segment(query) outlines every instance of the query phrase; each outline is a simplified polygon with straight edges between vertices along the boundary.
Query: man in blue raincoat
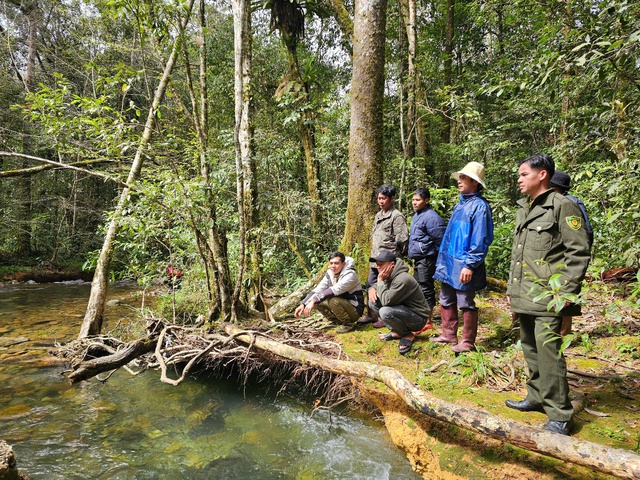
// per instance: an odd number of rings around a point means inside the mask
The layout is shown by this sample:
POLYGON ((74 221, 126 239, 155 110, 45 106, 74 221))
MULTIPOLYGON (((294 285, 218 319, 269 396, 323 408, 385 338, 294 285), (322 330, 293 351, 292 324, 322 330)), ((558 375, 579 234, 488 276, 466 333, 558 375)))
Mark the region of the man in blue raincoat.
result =
POLYGON ((478 324, 478 309, 475 303, 475 293, 486 286, 486 275, 485 260, 489 247, 493 240, 493 226, 491 209, 488 203, 482 196, 482 190, 486 188, 484 181, 485 167, 477 162, 470 162, 461 170, 453 173, 452 177, 457 181, 460 201, 455 207, 444 234, 438 255, 434 278, 442 283, 439 298, 441 306, 442 334, 429 340, 439 343, 451 344, 454 352, 458 353, 474 350, 478 324), (459 344, 457 334, 459 321, 458 308, 462 310, 463 324, 462 339, 459 344))

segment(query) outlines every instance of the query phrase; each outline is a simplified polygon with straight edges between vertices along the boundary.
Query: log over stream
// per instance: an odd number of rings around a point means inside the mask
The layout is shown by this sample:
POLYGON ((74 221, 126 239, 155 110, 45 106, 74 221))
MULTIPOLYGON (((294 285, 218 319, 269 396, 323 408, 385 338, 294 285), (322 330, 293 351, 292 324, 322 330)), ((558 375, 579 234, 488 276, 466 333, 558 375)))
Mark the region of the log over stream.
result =
MULTIPOLYGON (((234 357, 246 363, 265 353, 290 361, 298 365, 297 373, 306 372, 307 377, 321 372, 333 374, 333 394, 344 389, 346 384, 341 378, 373 379, 387 386, 413 409, 432 418, 503 441, 515 446, 625 479, 640 479, 640 457, 632 452, 553 433, 500 417, 479 409, 460 406, 440 399, 420 389, 395 369, 382 365, 344 359, 340 348, 326 349, 326 342, 313 343, 295 339, 296 347, 290 345, 292 339, 274 340, 261 331, 244 330, 233 324, 223 324, 221 333, 199 333, 194 329, 162 324, 156 321, 150 329, 150 337, 127 344, 105 348, 107 355, 88 360, 76 361, 69 377, 73 384, 122 366, 153 350, 155 361, 145 361, 145 368, 160 367, 163 382, 178 385, 195 365, 209 365, 217 359, 228 363, 234 357), (169 364, 183 368, 178 379, 170 379, 167 373, 169 364)), ((65 356, 74 357, 68 353, 74 349, 86 352, 90 350, 86 344, 81 347, 77 344, 66 348, 65 356)), ((94 354, 100 341, 90 340, 94 354)))

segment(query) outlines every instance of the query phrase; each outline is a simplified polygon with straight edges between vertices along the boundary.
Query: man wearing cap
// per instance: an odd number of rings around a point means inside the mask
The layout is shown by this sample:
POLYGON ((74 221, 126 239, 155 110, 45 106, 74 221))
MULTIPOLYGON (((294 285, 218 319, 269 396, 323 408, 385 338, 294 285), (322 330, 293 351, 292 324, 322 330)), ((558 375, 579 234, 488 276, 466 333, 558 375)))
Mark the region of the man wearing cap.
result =
MULTIPOLYGON (((559 170, 555 170, 550 182, 550 186, 558 193, 564 195, 564 196, 577 204, 581 211, 584 222, 584 226, 589 239, 589 245, 590 251, 593 244, 593 231, 585 206, 581 200, 567 193, 571 187, 571 177, 563 171, 559 170)), ((572 316, 564 316, 562 322, 561 337, 571 333, 572 325, 572 316)))
POLYGON ((409 269, 405 263, 391 252, 383 250, 376 257, 372 257, 368 260, 375 263, 378 272, 375 287, 377 293, 375 301, 369 300, 369 310, 381 319, 391 332, 381 336, 382 340, 388 341, 399 340, 398 352, 403 355, 411 351, 415 336, 412 332, 420 331, 426 323, 429 313, 429 308, 419 285, 413 276, 409 273, 409 269))
MULTIPOLYGON (((396 190, 394 186, 387 184, 383 184, 377 190, 377 202, 381 210, 375 215, 371 235, 371 257, 375 257, 384 251, 390 252, 396 257, 400 257, 405 253, 408 240, 408 231, 406 219, 402 213, 394 208, 396 190)), ((376 285, 378 273, 376 267, 372 263, 367 280, 369 302, 375 302, 377 297, 376 285)), ((375 328, 381 328, 386 325, 376 317, 376 313, 369 310, 369 314, 361 317, 357 323, 361 325, 373 322, 375 328)))
POLYGON ((482 196, 482 190, 486 187, 484 181, 485 169, 479 162, 470 162, 461 170, 453 173, 452 177, 457 181, 461 201, 455 206, 445 231, 438 255, 434 278, 442 283, 439 298, 441 306, 442 334, 429 340, 439 343, 451 344, 453 351, 457 353, 475 350, 478 322, 478 310, 474 301, 476 292, 486 286, 486 275, 485 260, 489 247, 493 240, 493 226, 491 209, 488 203, 482 196), (458 307, 462 310, 463 323, 462 340, 458 343, 457 333, 459 320, 458 307))
POLYGON ((303 300, 293 313, 296 318, 302 315, 309 316, 314 307, 322 314, 331 321, 342 325, 338 328, 337 333, 345 333, 353 330, 356 321, 364 310, 364 302, 361 283, 355 270, 353 258, 345 256, 342 252, 334 252, 330 257, 328 270, 320 282, 303 300))
POLYGON ((589 261, 589 241, 580 210, 575 203, 550 188, 550 182, 555 169, 554 161, 547 154, 537 154, 520 161, 518 184, 521 192, 529 197, 518 202, 519 208, 516 217, 515 231, 507 293, 513 315, 520 319, 520 333, 522 348, 529 370, 526 399, 505 402, 508 407, 525 412, 533 411, 546 413, 549 419, 543 429, 568 436, 572 427, 573 408, 570 401, 565 358, 561 354, 562 339, 560 333, 563 315, 575 315, 580 313, 580 306, 567 302, 559 313, 547 307, 553 291, 545 298, 540 298, 539 291, 531 287, 540 286, 550 289, 549 284, 552 276, 557 275, 554 280, 560 287, 557 295, 578 295, 589 261))

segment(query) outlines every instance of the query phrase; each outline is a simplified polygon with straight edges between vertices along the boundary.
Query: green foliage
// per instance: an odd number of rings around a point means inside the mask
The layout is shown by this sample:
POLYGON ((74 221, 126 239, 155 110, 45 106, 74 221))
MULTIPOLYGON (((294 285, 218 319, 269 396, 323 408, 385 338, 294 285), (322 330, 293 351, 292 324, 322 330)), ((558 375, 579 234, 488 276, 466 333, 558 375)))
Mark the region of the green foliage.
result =
MULTIPOLYGON (((548 280, 544 279, 538 278, 530 274, 526 276, 533 281, 532 286, 527 294, 533 296, 532 302, 538 303, 547 299, 547 310, 559 313, 568 304, 584 305, 586 302, 585 296, 588 292, 588 288, 582 289, 580 293, 576 294, 564 292, 562 290, 566 281, 566 276, 560 272, 551 275, 548 280)), ((561 270, 566 266, 562 264, 558 264, 555 269, 561 270)), ((538 259, 538 263, 547 263, 538 259)))
POLYGON ((584 333, 580 335, 581 346, 584 350, 585 353, 589 353, 592 352, 595 346, 594 342, 591 339, 588 333, 584 333))
POLYGON ((515 226, 513 223, 501 223, 494 226, 494 240, 489 249, 486 261, 487 269, 487 274, 492 277, 505 280, 508 278, 511 258, 511 250, 513 242, 513 234, 515 226))

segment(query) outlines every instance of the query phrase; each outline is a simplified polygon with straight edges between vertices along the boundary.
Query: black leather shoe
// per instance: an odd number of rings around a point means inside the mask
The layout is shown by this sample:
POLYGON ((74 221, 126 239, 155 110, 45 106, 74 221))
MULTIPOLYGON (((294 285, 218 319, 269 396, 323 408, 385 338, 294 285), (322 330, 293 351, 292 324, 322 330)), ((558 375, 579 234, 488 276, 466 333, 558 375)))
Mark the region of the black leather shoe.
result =
POLYGON ((566 421, 568 422, 556 421, 550 420, 543 428, 544 430, 564 435, 570 435, 571 430, 573 426, 573 420, 566 421))
POLYGON ((510 408, 525 412, 533 411, 540 412, 544 413, 544 410, 541 404, 532 402, 526 399, 519 401, 506 400, 505 405, 510 408))

